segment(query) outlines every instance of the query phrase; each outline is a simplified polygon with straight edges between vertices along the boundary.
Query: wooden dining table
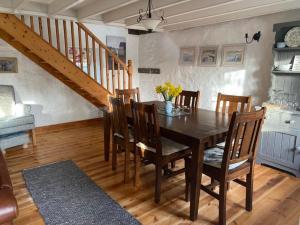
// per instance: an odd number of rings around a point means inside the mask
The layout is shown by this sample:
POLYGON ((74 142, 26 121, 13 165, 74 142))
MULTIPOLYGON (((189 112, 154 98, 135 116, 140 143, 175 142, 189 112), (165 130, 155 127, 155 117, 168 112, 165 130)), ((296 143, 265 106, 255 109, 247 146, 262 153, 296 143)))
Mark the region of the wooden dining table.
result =
MULTIPOLYGON (((189 111, 187 115, 173 116, 167 116, 162 114, 158 114, 160 127, 162 136, 166 137, 175 141, 191 147, 192 148, 191 165, 191 172, 190 209, 190 214, 189 216, 192 221, 196 220, 198 216, 198 211, 200 195, 200 188, 202 173, 204 154, 205 149, 216 144, 217 143, 223 141, 228 131, 230 120, 230 116, 224 113, 212 111, 204 109, 194 109, 189 111)), ((104 111, 104 142, 105 160, 109 161, 111 130, 110 115, 109 111, 104 111)), ((126 106, 126 113, 129 120, 133 119, 132 118, 130 106, 126 106)), ((156 101, 151 101, 144 104, 156 104, 159 108, 164 103, 156 101)))

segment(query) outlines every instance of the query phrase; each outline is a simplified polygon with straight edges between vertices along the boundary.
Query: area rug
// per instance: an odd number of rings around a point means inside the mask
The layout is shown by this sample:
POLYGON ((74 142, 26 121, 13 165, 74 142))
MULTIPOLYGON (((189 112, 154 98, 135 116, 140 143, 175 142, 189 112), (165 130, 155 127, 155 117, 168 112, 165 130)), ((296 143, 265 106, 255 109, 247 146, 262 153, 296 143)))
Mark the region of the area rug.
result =
POLYGON ((132 225, 141 225, 138 221, 115 201, 110 197, 99 187, 82 171, 77 167, 73 161, 64 161, 36 168, 24 170, 23 175, 28 189, 47 225, 132 225))

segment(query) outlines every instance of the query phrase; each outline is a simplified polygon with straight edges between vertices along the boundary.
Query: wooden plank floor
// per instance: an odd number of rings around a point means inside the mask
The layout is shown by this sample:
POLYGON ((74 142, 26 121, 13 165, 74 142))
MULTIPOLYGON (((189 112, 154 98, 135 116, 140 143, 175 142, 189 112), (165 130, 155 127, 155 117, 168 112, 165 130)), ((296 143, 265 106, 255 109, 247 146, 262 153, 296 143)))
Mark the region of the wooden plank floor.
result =
MULTIPOLYGON (((218 202, 205 193, 201 192, 199 219, 193 223, 188 220, 189 204, 184 201, 184 175, 179 176, 169 179, 164 183, 161 204, 155 204, 153 200, 154 184, 154 167, 150 165, 142 169, 142 189, 136 192, 131 184, 123 185, 123 172, 122 154, 118 159, 118 168, 116 172, 112 172, 110 163, 103 160, 103 128, 98 125, 37 135, 37 148, 7 150, 6 157, 19 207, 19 214, 14 224, 19 225, 35 225, 44 224, 43 220, 26 187, 21 172, 22 170, 64 160, 73 160, 83 171, 143 224, 171 225, 206 224, 216 224, 218 219, 218 202)), ((232 184, 228 193, 227 218, 229 224, 240 225, 299 225, 300 209, 300 180, 281 172, 262 166, 257 165, 255 170, 254 197, 254 210, 250 213, 244 210, 245 194, 244 188, 234 183, 232 184)), ((209 181, 206 176, 203 181, 209 181)))

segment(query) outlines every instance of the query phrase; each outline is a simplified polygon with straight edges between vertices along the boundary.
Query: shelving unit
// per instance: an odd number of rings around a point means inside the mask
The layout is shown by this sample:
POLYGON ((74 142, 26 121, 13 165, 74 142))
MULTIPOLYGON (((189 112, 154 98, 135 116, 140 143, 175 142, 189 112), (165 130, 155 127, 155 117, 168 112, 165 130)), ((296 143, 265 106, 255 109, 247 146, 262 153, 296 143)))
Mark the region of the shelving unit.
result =
MULTIPOLYGON (((260 148, 257 157, 257 162, 260 163, 269 165, 294 174, 298 177, 300 177, 300 116, 299 112, 277 109, 268 108, 265 122, 263 127, 260 144, 260 148)), ((282 71, 272 70, 272 85, 269 91, 270 98, 272 99, 276 98, 274 90, 280 90, 285 94, 293 96, 296 95, 298 104, 300 105, 300 71, 282 71)), ((277 48, 275 44, 273 47, 273 68, 275 68, 279 65, 291 64, 295 55, 300 55, 300 47, 294 48, 287 47, 285 48, 277 48)), ((300 21, 288 22, 290 23, 275 24, 272 31, 276 32, 275 39, 275 43, 279 42, 283 42, 286 34, 292 27, 299 26, 300 28, 300 21)))
POLYGON ((276 51, 280 52, 291 51, 300 51, 300 47, 296 47, 292 48, 288 47, 283 48, 279 48, 273 47, 273 50, 276 51))
POLYGON ((275 75, 300 75, 300 71, 280 71, 274 70, 271 72, 275 75))

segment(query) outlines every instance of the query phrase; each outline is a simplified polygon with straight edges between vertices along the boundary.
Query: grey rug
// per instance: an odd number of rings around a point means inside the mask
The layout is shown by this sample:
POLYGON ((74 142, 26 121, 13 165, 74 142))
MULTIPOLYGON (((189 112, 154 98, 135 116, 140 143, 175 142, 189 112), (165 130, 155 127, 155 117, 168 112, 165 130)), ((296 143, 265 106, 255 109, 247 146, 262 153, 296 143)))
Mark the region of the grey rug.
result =
POLYGON ((64 161, 48 165, 23 171, 23 175, 28 189, 41 214, 44 218, 45 223, 48 225, 62 225, 64 224, 77 225, 141 225, 137 220, 110 197, 100 188, 82 171, 71 161, 64 161))

